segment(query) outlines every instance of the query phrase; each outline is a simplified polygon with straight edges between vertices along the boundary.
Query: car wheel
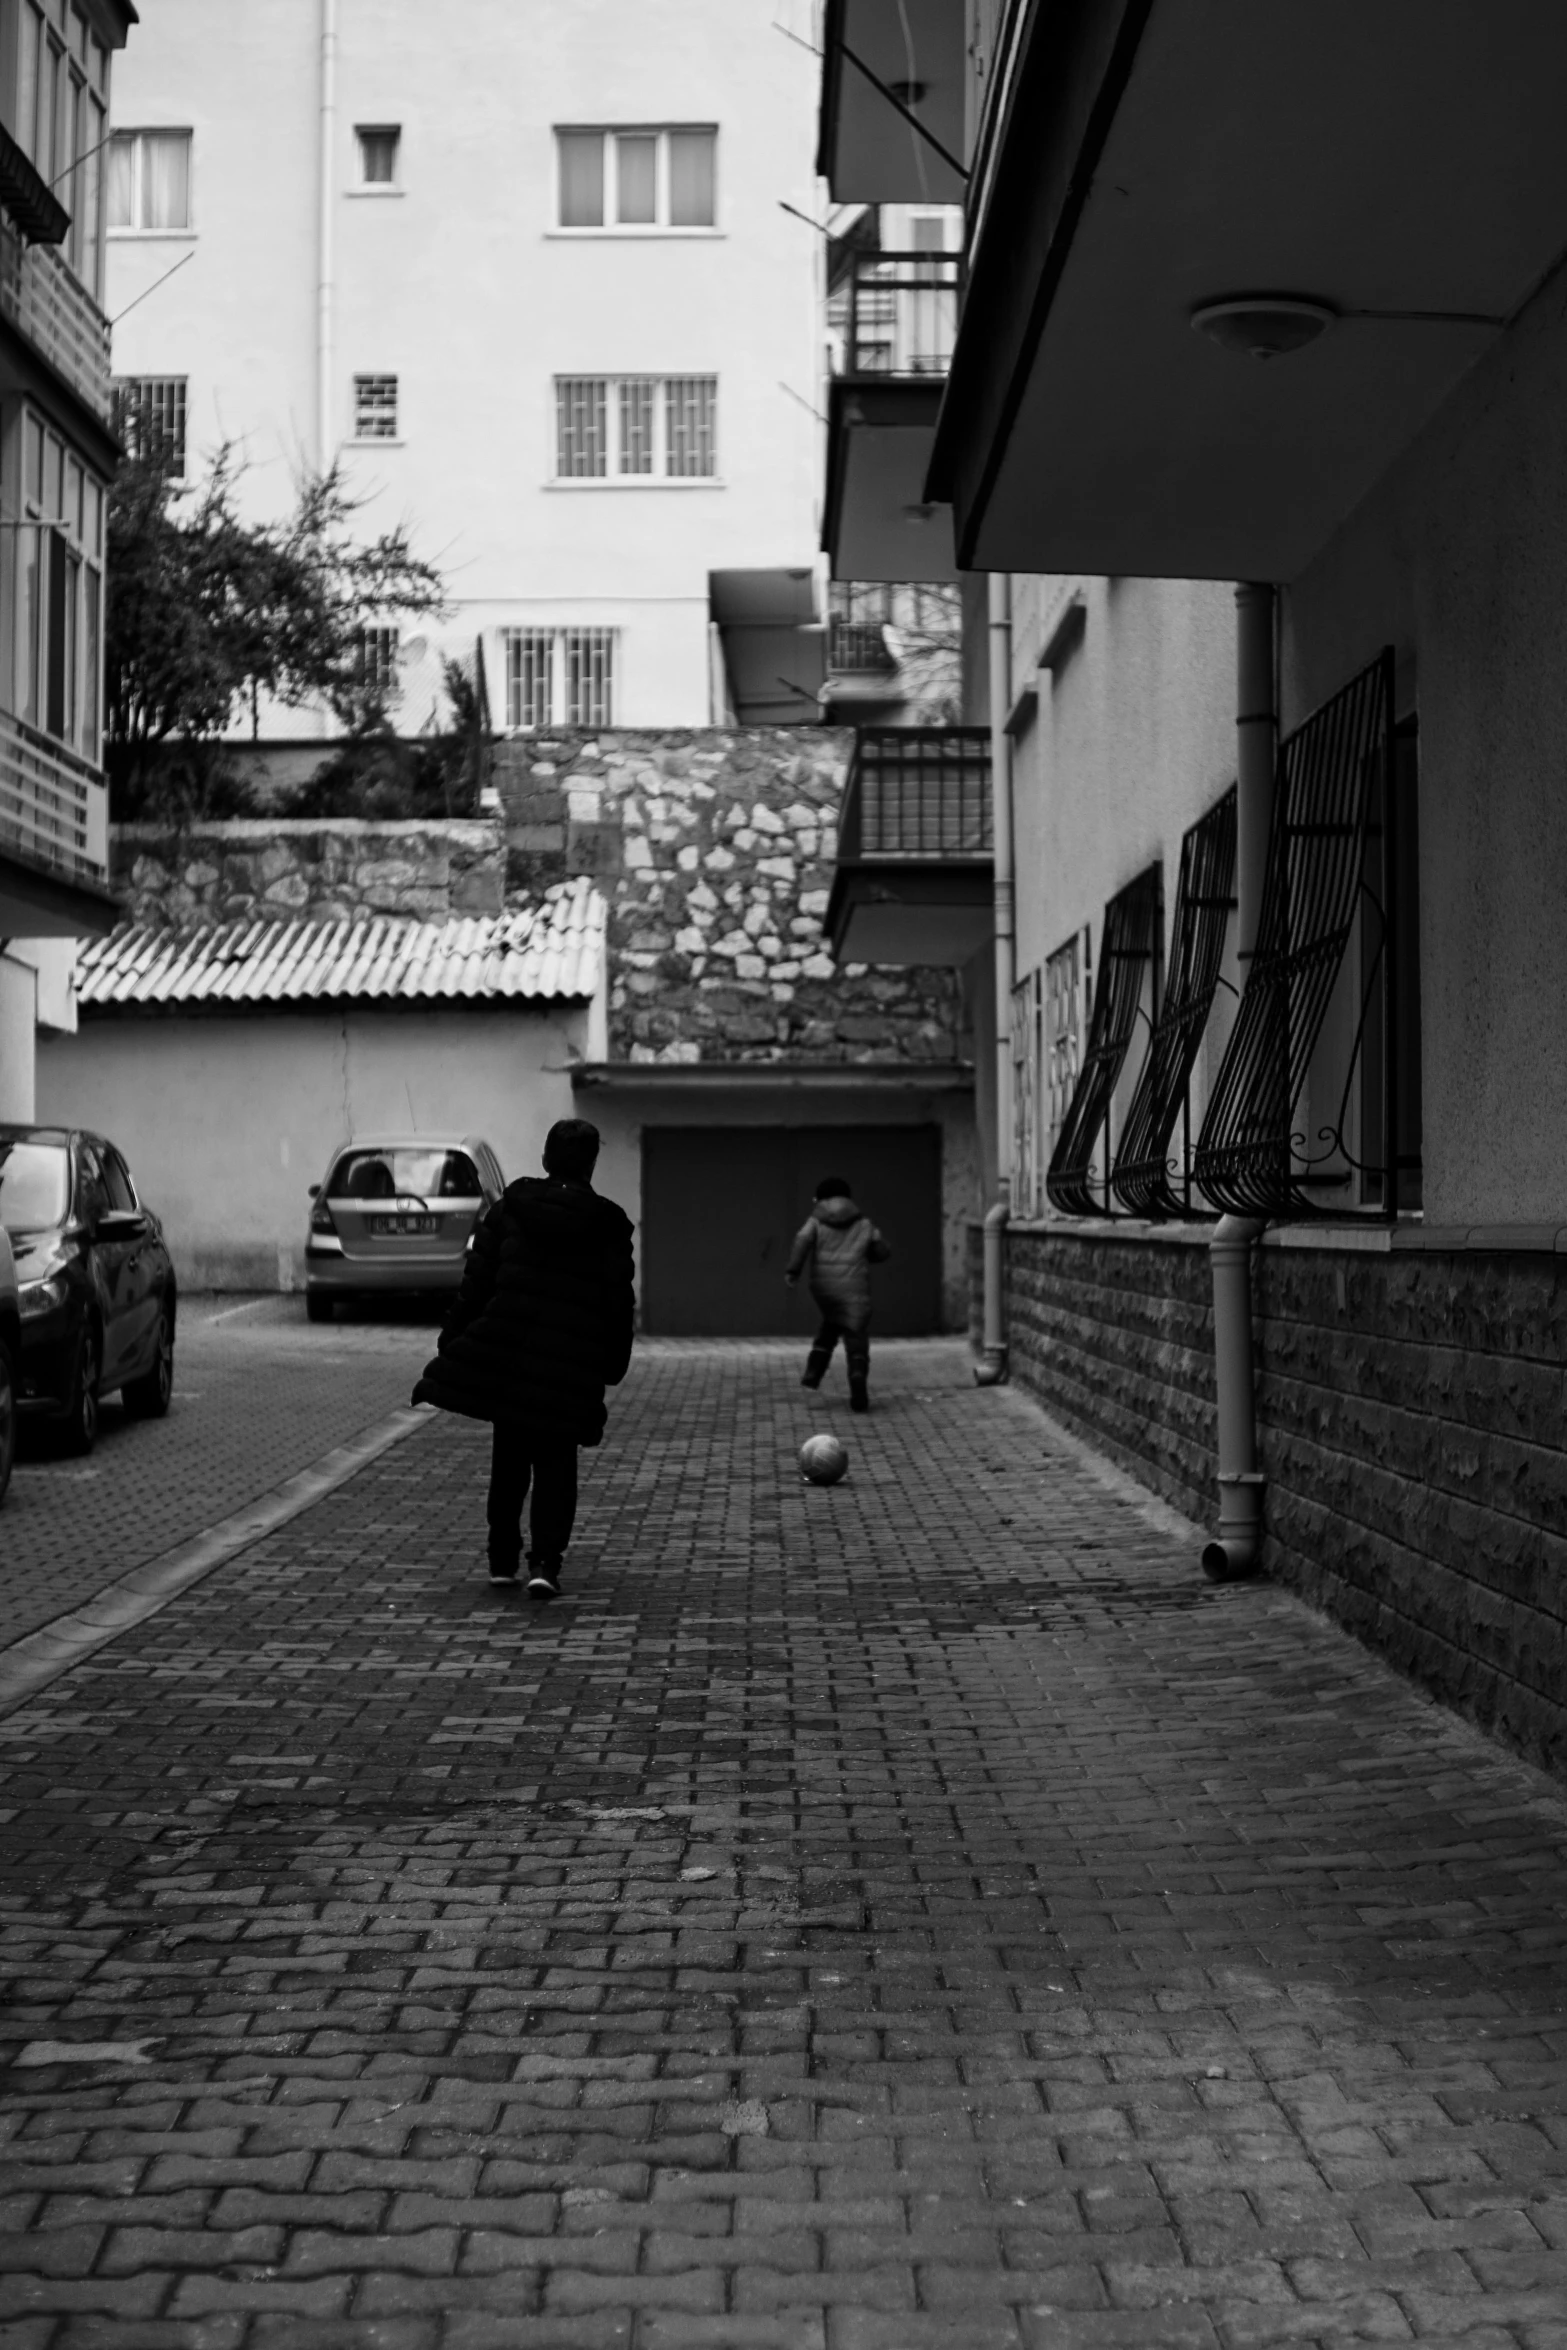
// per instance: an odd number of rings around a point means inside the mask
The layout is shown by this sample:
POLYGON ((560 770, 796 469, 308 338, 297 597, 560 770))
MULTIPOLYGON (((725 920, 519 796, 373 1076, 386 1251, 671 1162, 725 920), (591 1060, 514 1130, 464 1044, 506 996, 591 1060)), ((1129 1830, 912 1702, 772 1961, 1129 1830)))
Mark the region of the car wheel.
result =
POLYGON ((122 1391, 122 1402, 129 1413, 138 1418, 158 1418, 167 1414, 172 1393, 174 1350, 174 1334, 167 1305, 160 1310, 157 1338, 157 1353, 152 1367, 146 1374, 126 1384, 122 1391))
POLYGON ((83 1331, 79 1342, 75 1371, 62 1430, 64 1449, 70 1454, 83 1457, 92 1451, 97 1437, 99 1422, 98 1385, 101 1361, 97 1333, 88 1325, 83 1331))
POLYGON ((0 1502, 3 1502, 10 1481, 15 1455, 18 1418, 14 1374, 10 1352, 5 1342, 0 1339, 0 1502))
POLYGON ((312 1323, 324 1323, 332 1320, 334 1313, 334 1301, 332 1297, 317 1291, 306 1291, 306 1312, 308 1321, 312 1323))

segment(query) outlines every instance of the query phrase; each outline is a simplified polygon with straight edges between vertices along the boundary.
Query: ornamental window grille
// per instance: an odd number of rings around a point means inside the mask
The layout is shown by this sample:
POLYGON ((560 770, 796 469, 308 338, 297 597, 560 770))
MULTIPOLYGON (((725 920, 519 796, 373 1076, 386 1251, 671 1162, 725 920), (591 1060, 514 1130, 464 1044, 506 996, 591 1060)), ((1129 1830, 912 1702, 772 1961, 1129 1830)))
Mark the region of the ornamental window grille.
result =
POLYGON ((711 480, 717 477, 716 414, 717 378, 709 376, 667 378, 627 377, 555 378, 555 479, 559 481, 618 480, 711 480))
POLYGON ((840 856, 849 859, 986 860, 993 853, 989 732, 976 727, 860 729, 844 799, 840 856))
POLYGON ((1045 1183, 1050 1202, 1063 1213, 1081 1216, 1110 1213, 1108 1169, 1112 1153, 1111 1121, 1114 1099, 1145 995, 1152 995, 1151 1016, 1158 1017, 1158 961, 1162 932, 1162 865, 1155 864, 1120 891, 1106 904, 1098 974, 1081 1070, 1052 1152, 1045 1183), (1093 1188, 1102 1166, 1105 1170, 1099 1198, 1093 1188))
POLYGON ((353 438, 358 441, 396 440, 398 436, 398 376, 387 373, 355 374, 353 381, 353 438))
POLYGON ((187 378, 180 376, 118 378, 114 384, 115 423, 128 456, 135 460, 152 460, 169 479, 183 480, 186 474, 187 378))
POLYGON ((1397 826, 1403 794, 1391 788, 1392 655, 1388 650, 1280 745, 1265 880, 1256 941, 1236 1017, 1198 1139, 1196 1180, 1216 1208, 1251 1215, 1309 1216, 1322 1210, 1325 1194, 1349 1190, 1395 1214, 1419 1165, 1410 1136, 1396 1130, 1412 1096, 1401 1058, 1415 1043, 1403 994, 1411 962, 1399 933, 1409 891, 1397 883, 1406 866, 1397 826))
POLYGON ((369 698, 384 701, 396 691, 398 670, 399 632, 395 626, 367 625, 356 630, 353 651, 354 684, 369 698))
POLYGON ((1158 1219, 1190 1215, 1193 1210, 1189 1084, 1219 981, 1230 914, 1235 905, 1236 790, 1233 785, 1184 836, 1163 999, 1124 1124, 1111 1178, 1115 1196, 1133 1213, 1158 1219), (1170 1155, 1178 1124, 1182 1130, 1179 1156, 1170 1155))
POLYGON ((1011 1036, 1013 1145, 1010 1196, 1013 1214, 1022 1218, 1036 1217, 1043 1212, 1044 1124, 1047 1114, 1045 1027, 1046 988, 1044 971, 1035 969, 1013 991, 1011 1036))
POLYGON ((1081 1069, 1086 998, 1091 966, 1091 945, 1087 930, 1075 934, 1048 957, 1044 968, 1042 1066, 1045 1164, 1053 1153, 1074 1095, 1081 1069))
POLYGON ((532 731, 552 725, 603 727, 613 724, 617 631, 608 627, 548 628, 513 628, 504 632, 507 727, 515 731, 532 731))

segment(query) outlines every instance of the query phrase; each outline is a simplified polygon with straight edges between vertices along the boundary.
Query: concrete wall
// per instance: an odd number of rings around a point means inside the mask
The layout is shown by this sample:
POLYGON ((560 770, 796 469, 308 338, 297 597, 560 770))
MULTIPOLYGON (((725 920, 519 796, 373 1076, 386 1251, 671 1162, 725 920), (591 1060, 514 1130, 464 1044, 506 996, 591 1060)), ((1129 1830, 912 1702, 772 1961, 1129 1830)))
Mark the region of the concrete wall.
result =
POLYGON ((11 952, 0 953, 0 1121, 31 1122, 35 1116, 36 973, 11 952))
MULTIPOLYGON (((1434 1693, 1554 1769, 1567 1764, 1567 1436, 1562 1409, 1567 1337, 1567 1254, 1359 1246, 1325 1232, 1311 1245, 1273 1239, 1254 1254, 1260 1455, 1267 1480, 1265 1569, 1330 1613, 1434 1693)), ((1008 1298, 1013 1375, 1061 1418, 1204 1526, 1217 1516, 1211 1286, 1205 1236, 1191 1232, 1034 1226, 1010 1233, 1008 1298)))
POLYGON ((1567 739, 1567 437, 1567 272, 1558 272, 1287 595, 1283 606, 1283 683, 1287 723, 1333 692, 1389 642, 1397 649, 1400 707, 1419 716, 1425 1209, 1432 1225, 1567 1223, 1567 796, 1561 785, 1567 739))
POLYGON ((333 1146, 359 1132, 407 1128, 478 1131, 493 1144, 508 1177, 537 1171, 545 1133, 555 1119, 574 1115, 567 1064, 587 1054, 588 1007, 556 1010, 280 1012, 239 1017, 89 1019, 75 1038, 41 1038, 38 1059, 38 1116, 103 1130, 123 1148, 146 1202, 164 1218, 179 1278, 191 1288, 290 1288, 302 1279, 309 1184, 322 1178, 333 1146))
MULTIPOLYGON (((812 214, 817 63, 775 27, 779 17, 809 42, 811 10, 795 0, 593 0, 548 8, 491 0, 434 10, 426 0, 340 0, 337 129, 333 145, 335 318, 329 455, 340 453, 367 532, 402 523, 447 576, 452 612, 421 634, 467 646, 482 632, 498 717, 503 715, 502 625, 610 625, 619 631, 616 720, 641 725, 707 723, 709 569, 815 565, 821 240, 779 200, 812 214), (554 125, 718 125, 718 226, 712 233, 560 235, 554 205, 554 125), (554 377, 598 374, 717 375, 719 479, 711 481, 554 483, 554 377), (351 377, 369 370, 399 376, 399 441, 351 445, 351 377), (400 193, 358 190, 355 124, 402 126, 400 193)), ((215 11, 210 0, 157 0, 116 70, 116 122, 193 128, 193 233, 110 236, 106 309, 116 317, 116 371, 188 377, 193 458, 234 439, 250 464, 243 495, 263 513, 285 508, 302 467, 318 463, 316 345, 319 0, 260 0, 215 11)), ((298 713, 277 713, 279 731, 298 732, 298 713)))

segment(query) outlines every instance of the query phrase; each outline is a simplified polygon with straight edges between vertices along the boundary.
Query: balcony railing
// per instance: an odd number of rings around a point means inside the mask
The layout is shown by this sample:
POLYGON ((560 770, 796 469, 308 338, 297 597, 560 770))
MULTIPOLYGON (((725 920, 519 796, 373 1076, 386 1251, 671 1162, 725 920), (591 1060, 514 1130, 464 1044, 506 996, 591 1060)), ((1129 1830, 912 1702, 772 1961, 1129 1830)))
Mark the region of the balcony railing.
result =
POLYGON ((51 246, 28 245, 10 218, 0 212, 0 315, 4 316, 106 426, 111 421, 110 332, 107 319, 51 246))
POLYGON ((841 618, 835 615, 829 619, 828 667, 831 672, 859 674, 886 674, 897 665, 888 647, 883 626, 841 618))
POLYGON ((840 295, 844 324, 841 373, 848 375, 943 377, 947 372, 956 335, 960 258, 956 253, 887 252, 854 254, 840 295))
POLYGON ((838 841, 839 864, 889 861, 986 863, 992 855, 989 735, 985 728, 860 729, 845 789, 838 841))
POLYGON ((108 832, 107 791, 101 772, 76 755, 9 714, 0 712, 0 846, 68 881, 108 886, 108 832))

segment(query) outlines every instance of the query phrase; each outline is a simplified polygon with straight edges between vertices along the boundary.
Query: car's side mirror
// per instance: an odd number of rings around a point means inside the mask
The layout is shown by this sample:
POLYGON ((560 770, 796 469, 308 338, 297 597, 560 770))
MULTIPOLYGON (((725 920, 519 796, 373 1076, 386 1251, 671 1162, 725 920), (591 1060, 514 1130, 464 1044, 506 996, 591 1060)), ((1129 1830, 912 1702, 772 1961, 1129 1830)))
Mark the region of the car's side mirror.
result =
POLYGON ((308 1196, 313 1200, 319 1196, 322 1188, 320 1183, 311 1183, 308 1188, 308 1196))

